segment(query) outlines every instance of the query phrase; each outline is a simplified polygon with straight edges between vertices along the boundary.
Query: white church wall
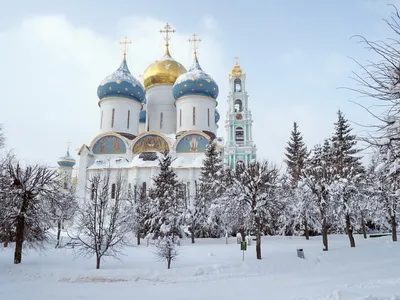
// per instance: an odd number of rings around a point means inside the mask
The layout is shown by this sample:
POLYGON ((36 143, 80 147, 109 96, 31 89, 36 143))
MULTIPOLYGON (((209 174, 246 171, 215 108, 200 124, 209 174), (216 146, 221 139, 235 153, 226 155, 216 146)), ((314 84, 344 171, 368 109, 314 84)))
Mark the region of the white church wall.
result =
POLYGON ((128 133, 136 136, 138 133, 139 115, 142 105, 138 102, 134 100, 122 98, 114 97, 110 97, 100 101, 101 111, 100 128, 100 132, 117 132, 128 133), (114 110, 114 116, 112 115, 114 110), (127 120, 129 115, 129 121, 127 120))
POLYGON ((168 134, 176 132, 176 110, 172 93, 172 85, 156 85, 151 87, 146 91, 147 107, 146 128, 151 131, 156 131, 168 134))
POLYGON ((202 96, 192 95, 191 96, 179 98, 176 102, 177 120, 177 132, 192 130, 209 131, 216 134, 215 113, 216 102, 214 99, 202 96))

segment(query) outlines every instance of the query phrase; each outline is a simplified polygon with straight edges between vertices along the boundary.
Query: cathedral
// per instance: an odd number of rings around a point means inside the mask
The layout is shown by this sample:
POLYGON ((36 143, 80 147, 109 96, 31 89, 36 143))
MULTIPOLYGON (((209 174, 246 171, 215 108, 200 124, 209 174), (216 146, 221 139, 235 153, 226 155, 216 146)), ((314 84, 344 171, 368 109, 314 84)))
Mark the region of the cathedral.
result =
MULTIPOLYGON (((197 56, 197 43, 200 41, 195 34, 190 41, 194 44, 193 63, 188 70, 171 56, 169 49, 170 34, 175 31, 167 24, 161 31, 165 36, 165 54, 145 69, 142 83, 130 73, 126 55, 126 44, 131 43, 126 40, 120 43, 125 45, 125 50, 119 68, 103 80, 97 88, 98 103, 100 115, 99 134, 88 144, 83 144, 78 153, 80 158, 77 167, 78 176, 73 180, 77 186, 78 196, 82 199, 86 198, 88 181, 91 175, 98 172, 111 171, 111 178, 114 178, 119 171, 130 188, 138 187, 149 188, 153 183, 152 179, 157 173, 160 153, 169 152, 173 159, 172 166, 182 184, 183 189, 188 199, 195 193, 195 185, 205 158, 205 150, 211 139, 216 141, 225 163, 234 168, 237 162, 241 161, 247 163, 256 157, 256 148, 252 138, 252 118, 248 103, 248 95, 246 91, 246 77, 237 61, 229 75, 228 109, 225 124, 226 134, 225 139, 218 136, 217 132, 220 115, 217 109, 219 88, 212 76, 202 69, 197 56)), ((66 178, 72 179, 72 172, 75 165, 75 160, 67 150, 67 154, 58 160, 59 170, 66 178)))

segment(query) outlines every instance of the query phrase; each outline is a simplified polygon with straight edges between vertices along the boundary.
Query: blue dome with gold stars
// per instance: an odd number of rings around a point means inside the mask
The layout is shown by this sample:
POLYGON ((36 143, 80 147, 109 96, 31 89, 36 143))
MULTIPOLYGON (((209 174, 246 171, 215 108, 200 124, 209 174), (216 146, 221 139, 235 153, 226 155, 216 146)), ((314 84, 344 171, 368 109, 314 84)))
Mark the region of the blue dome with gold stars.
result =
POLYGON ((218 123, 220 119, 220 115, 217 109, 215 109, 215 123, 218 123))
POLYGON ((196 54, 195 56, 194 63, 190 69, 185 73, 178 77, 172 89, 174 98, 177 99, 184 96, 193 95, 199 95, 209 97, 215 99, 217 98, 219 91, 218 85, 216 83, 211 77, 203 71, 199 63, 196 54))
POLYGON ((139 122, 142 123, 146 123, 146 110, 142 110, 141 112, 140 110, 139 118, 139 122))
POLYGON ((57 162, 60 167, 68 167, 72 168, 76 163, 75 159, 70 155, 69 150, 67 150, 67 152, 65 156, 61 157, 57 160, 57 162))
POLYGON ((101 100, 108 97, 119 97, 131 99, 143 103, 145 100, 145 96, 144 89, 141 83, 134 77, 133 77, 128 68, 125 55, 124 54, 124 58, 119 68, 115 72, 108 76, 102 81, 97 90, 98 97, 101 100))

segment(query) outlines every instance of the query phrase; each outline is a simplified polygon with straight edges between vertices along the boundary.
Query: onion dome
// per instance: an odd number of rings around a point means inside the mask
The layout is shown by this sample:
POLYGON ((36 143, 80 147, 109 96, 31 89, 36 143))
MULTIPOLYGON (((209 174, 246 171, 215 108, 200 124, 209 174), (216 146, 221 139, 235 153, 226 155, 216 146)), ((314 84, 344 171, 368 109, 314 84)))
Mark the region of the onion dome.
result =
POLYGON ((215 123, 217 124, 218 123, 220 119, 220 115, 217 109, 215 109, 215 123))
POLYGON ((61 167, 68 167, 72 168, 76 163, 76 161, 70 154, 68 149, 67 152, 65 156, 61 157, 57 160, 58 165, 61 167))
POLYGON ((142 110, 141 112, 140 110, 139 119, 139 123, 146 123, 146 114, 147 116, 146 110, 142 110))
POLYGON ((194 61, 192 67, 188 71, 188 72, 179 76, 175 83, 173 87, 173 95, 175 99, 177 99, 183 96, 194 95, 199 95, 208 97, 216 99, 219 91, 218 86, 214 80, 207 74, 203 71, 198 61, 196 53, 195 54, 194 61))
POLYGON ((119 68, 115 72, 108 76, 102 81, 97 90, 98 96, 100 100, 104 99, 108 97, 119 97, 131 99, 143 103, 145 100, 145 96, 144 89, 142 85, 131 73, 127 65, 126 59, 126 55, 124 53, 124 57, 119 68))
POLYGON ((146 90, 151 87, 155 85, 164 84, 169 85, 173 85, 178 77, 183 74, 187 71, 183 65, 176 61, 171 57, 167 42, 165 53, 161 59, 156 61, 147 68, 144 73, 143 78, 144 82, 144 86, 146 90))

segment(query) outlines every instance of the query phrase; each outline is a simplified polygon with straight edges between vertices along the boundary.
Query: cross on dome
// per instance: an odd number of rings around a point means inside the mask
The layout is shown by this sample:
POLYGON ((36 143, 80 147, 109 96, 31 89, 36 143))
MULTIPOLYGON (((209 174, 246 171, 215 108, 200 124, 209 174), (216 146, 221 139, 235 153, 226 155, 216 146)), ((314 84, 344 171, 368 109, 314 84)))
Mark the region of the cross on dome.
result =
POLYGON ((239 57, 237 56, 234 57, 235 61, 235 65, 238 65, 239 59, 239 57))
POLYGON ((195 58, 197 61, 197 55, 198 43, 202 41, 201 39, 198 39, 196 34, 195 33, 192 35, 193 39, 191 39, 187 40, 191 43, 193 43, 193 46, 195 58))
POLYGON ((166 45, 166 50, 165 55, 171 56, 169 52, 169 41, 171 38, 169 34, 170 33, 174 33, 176 32, 167 22, 166 25, 160 31, 161 34, 166 34, 164 35, 164 39, 166 42, 165 47, 166 45))
POLYGON ((67 148, 67 150, 68 152, 71 145, 72 144, 70 140, 67 140, 66 142, 67 148))
POLYGON ((128 40, 126 36, 124 39, 124 40, 119 42, 119 44, 123 45, 124 49, 123 47, 123 55, 125 61, 126 59, 127 49, 127 45, 130 44, 132 44, 132 41, 128 40))

